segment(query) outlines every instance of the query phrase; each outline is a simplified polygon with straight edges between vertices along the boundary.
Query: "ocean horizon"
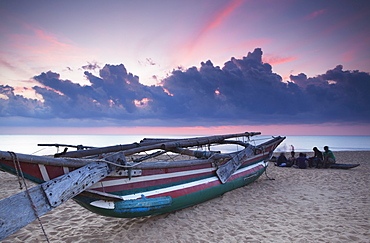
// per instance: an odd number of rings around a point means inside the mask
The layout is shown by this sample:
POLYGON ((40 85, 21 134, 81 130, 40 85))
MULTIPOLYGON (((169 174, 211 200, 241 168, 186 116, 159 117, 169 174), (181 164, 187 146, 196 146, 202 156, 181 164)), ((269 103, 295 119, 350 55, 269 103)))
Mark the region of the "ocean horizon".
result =
MULTIPOLYGON (((187 136, 179 135, 165 136, 147 135, 0 135, 0 151, 12 151, 18 153, 41 155, 52 154, 60 152, 56 147, 52 147, 38 146, 38 144, 57 144, 80 145, 98 147, 111 146, 121 144, 128 144, 136 142, 140 142, 143 138, 181 138, 198 136, 202 138, 202 135, 191 135, 187 136)), ((293 149, 298 152, 311 152, 313 147, 316 147, 323 151, 323 146, 328 146, 333 151, 370 151, 370 136, 366 136, 332 135, 328 136, 324 135, 320 136, 314 135, 290 135, 277 147, 276 152, 289 152, 293 149)), ((259 136, 252 137, 250 144, 257 145, 267 140, 273 136, 261 135, 259 136)), ((231 151, 234 150, 226 147, 225 151, 231 151)), ((73 151, 74 149, 70 147, 69 151, 73 151)))

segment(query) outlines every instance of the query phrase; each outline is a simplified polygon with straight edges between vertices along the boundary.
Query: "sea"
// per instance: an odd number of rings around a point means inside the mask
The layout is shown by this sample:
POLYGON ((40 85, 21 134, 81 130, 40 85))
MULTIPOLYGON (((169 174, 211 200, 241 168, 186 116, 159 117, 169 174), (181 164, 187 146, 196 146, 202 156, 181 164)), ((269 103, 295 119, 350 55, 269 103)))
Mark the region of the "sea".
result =
MULTIPOLYGON (((131 135, 0 135, 0 151, 12 151, 18 153, 40 155, 47 155, 61 152, 64 148, 58 148, 54 146, 38 146, 38 144, 53 144, 80 145, 98 147, 111 146, 121 144, 128 144, 136 142, 140 142, 143 138, 173 138, 202 137, 202 135, 177 136, 131 135)), ((323 151, 323 146, 328 146, 333 151, 370 151, 370 136, 306 136, 295 135, 291 136, 286 136, 286 138, 278 147, 275 152, 290 152, 293 148, 297 152, 310 152, 314 146, 323 151)), ((251 141, 247 141, 254 145, 257 145, 266 141, 273 136, 262 135, 253 137, 251 141)), ((222 146, 221 151, 230 152, 235 150, 234 145, 222 146)), ((68 152, 76 149, 69 148, 68 152)))

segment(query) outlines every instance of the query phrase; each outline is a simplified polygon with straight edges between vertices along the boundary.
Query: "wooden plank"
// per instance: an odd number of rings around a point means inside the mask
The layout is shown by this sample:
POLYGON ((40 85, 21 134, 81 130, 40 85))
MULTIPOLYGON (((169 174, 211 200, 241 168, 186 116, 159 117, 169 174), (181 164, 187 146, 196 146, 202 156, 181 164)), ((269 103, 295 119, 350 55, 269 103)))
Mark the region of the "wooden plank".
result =
MULTIPOLYGON (((4 239, 30 223, 36 219, 37 219, 35 212, 26 191, 22 192, 0 201, 0 240, 4 239)), ((41 184, 37 186, 32 188, 28 192, 32 199, 33 204, 37 212, 38 216, 41 216, 53 209, 49 204, 47 199, 45 196, 41 184)))
POLYGON ((111 146, 96 148, 94 148, 86 150, 79 150, 75 151, 67 152, 66 153, 57 155, 57 157, 62 157, 79 158, 83 157, 88 156, 106 153, 122 151, 129 149, 138 147, 139 145, 138 143, 135 143, 131 144, 117 145, 111 146))
POLYGON ((249 133, 248 132, 244 133, 223 135, 221 135, 204 137, 200 137, 185 139, 180 139, 180 140, 161 143, 145 146, 135 148, 124 151, 126 156, 141 152, 157 149, 159 149, 170 150, 171 148, 182 147, 187 147, 200 146, 215 143, 215 144, 219 143, 223 143, 225 139, 238 137, 249 136, 253 136, 261 134, 260 132, 255 132, 249 133))
POLYGON ((149 169, 159 169, 174 168, 178 168, 183 167, 200 165, 204 164, 208 164, 214 162, 213 158, 211 159, 195 159, 191 160, 173 161, 159 161, 144 163, 128 163, 127 167, 131 167, 134 169, 146 170, 149 169))
POLYGON ((96 148, 92 146, 77 145, 73 145, 63 144, 53 143, 55 144, 39 144, 36 146, 49 146, 54 147, 52 146, 57 147, 69 147, 76 148, 80 150, 81 149, 87 149, 96 148))
MULTIPOLYGON (((174 148, 169 148, 168 151, 174 152, 183 155, 193 156, 193 157, 205 159, 210 157, 216 152, 207 151, 193 150, 176 147, 174 148)), ((220 153, 219 151, 218 153, 220 153)))
POLYGON ((73 171, 67 174, 27 190, 0 201, 0 240, 4 239, 8 236, 12 234, 41 216, 50 211, 57 206, 75 196, 84 190, 95 182, 97 182, 106 177, 110 171, 109 166, 105 163, 95 162, 73 171), (30 198, 33 200, 31 204, 30 198))
MULTIPOLYGON (((44 156, 30 155, 26 154, 16 153, 17 159, 21 162, 37 164, 50 165, 56 166, 73 167, 81 167, 86 165, 92 162, 91 160, 76 159, 72 160, 61 158, 56 158, 44 156)), ((14 159, 13 158, 9 152, 4 151, 0 151, 0 159, 2 160, 6 160, 11 161, 14 159)))
POLYGON ((175 139, 171 138, 173 139, 163 138, 145 138, 140 141, 140 145, 144 146, 148 144, 153 144, 153 142, 156 143, 160 143, 172 141, 176 141, 180 139, 175 139))
POLYGON ((106 163, 95 162, 90 164, 83 167, 77 169, 69 173, 48 181, 42 184, 42 188, 43 188, 51 206, 55 207, 59 205, 73 197, 77 195, 94 184, 107 176, 109 172, 110 172, 106 163))
POLYGON ((148 141, 143 140, 143 143, 136 143, 120 145, 89 149, 90 150, 83 150, 68 152, 57 156, 62 157, 69 157, 78 158, 93 155, 121 151, 125 151, 125 155, 129 155, 140 152, 163 148, 164 149, 176 147, 182 147, 199 146, 212 143, 219 143, 226 139, 230 138, 246 136, 251 136, 260 135, 260 132, 246 132, 244 133, 233 134, 210 136, 198 137, 183 139, 174 140, 170 139, 164 139, 164 141, 161 139, 155 139, 152 141, 148 140, 148 141))
POLYGON ((249 147, 243 150, 226 163, 220 166, 219 167, 216 171, 216 173, 222 183, 225 183, 231 176, 241 165, 246 158, 249 157, 254 154, 254 149, 253 151, 252 146, 249 146, 249 147))

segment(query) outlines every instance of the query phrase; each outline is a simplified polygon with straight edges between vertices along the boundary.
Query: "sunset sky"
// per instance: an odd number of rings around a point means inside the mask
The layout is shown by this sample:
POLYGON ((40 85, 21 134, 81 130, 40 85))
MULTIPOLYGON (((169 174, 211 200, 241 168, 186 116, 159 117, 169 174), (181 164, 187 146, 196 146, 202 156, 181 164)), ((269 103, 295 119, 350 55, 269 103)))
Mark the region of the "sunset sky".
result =
POLYGON ((252 131, 260 131, 265 134, 284 135, 319 135, 370 135, 370 30, 370 0, 315 0, 311 1, 233 0, 156 0, 58 1, 0 0, 0 134, 56 133, 61 134, 200 134, 252 131))

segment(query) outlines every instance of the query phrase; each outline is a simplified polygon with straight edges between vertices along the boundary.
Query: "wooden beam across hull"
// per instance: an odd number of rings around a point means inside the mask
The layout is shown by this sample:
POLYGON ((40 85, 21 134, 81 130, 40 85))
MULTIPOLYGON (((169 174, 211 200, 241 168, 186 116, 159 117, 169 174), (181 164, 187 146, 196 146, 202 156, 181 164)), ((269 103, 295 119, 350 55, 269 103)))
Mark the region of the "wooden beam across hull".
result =
POLYGON ((82 150, 74 151, 55 155, 58 157, 62 157, 79 158, 94 155, 121 151, 125 151, 125 155, 128 155, 145 151, 157 149, 168 149, 172 148, 181 147, 200 146, 213 143, 222 143, 225 139, 248 136, 249 137, 259 135, 262 133, 258 132, 246 132, 244 133, 221 135, 199 137, 184 139, 154 139, 152 140, 148 139, 138 143, 110 146, 106 147, 94 148, 86 150, 82 150))
POLYGON ((32 188, 7 198, 0 201, 0 240, 2 240, 51 210, 70 199, 74 197, 96 182, 104 178, 109 174, 111 169, 109 167, 106 163, 98 162, 94 162, 71 172, 51 180, 32 188))

